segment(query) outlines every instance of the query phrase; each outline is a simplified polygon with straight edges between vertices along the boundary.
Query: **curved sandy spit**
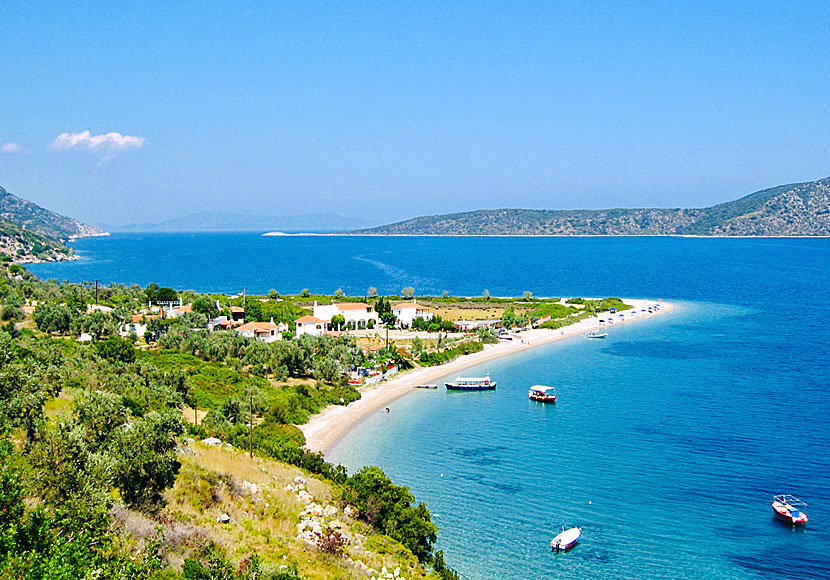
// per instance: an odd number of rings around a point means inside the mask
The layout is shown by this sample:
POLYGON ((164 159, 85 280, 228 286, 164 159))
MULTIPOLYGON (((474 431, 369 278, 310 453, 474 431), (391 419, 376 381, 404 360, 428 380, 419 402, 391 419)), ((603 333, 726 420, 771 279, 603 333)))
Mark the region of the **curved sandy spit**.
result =
MULTIPOLYGON (((362 398, 345 406, 332 405, 311 418, 308 423, 299 426, 306 438, 306 447, 312 451, 326 452, 332 447, 368 414, 413 391, 416 385, 431 384, 444 377, 497 358, 510 355, 553 342, 586 333, 601 327, 597 319, 589 319, 558 330, 538 329, 516 333, 522 338, 508 343, 485 345, 484 350, 470 355, 461 356, 450 362, 439 366, 418 368, 401 373, 390 380, 360 389, 362 398)), ((644 313, 635 318, 624 319, 614 318, 614 325, 625 324, 642 320, 670 312, 674 308, 671 303, 661 302, 659 311, 650 314, 644 313)), ((657 304, 655 300, 624 300, 636 310, 657 304)))

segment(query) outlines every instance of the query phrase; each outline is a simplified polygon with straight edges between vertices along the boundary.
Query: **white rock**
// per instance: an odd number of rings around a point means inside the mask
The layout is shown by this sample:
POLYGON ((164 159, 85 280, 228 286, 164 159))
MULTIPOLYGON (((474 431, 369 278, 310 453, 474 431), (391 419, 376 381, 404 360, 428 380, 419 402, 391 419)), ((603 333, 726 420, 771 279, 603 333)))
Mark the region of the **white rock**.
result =
POLYGON ((298 484, 304 485, 307 483, 306 482, 305 478, 298 476, 296 477, 295 477, 293 481, 298 484))
POLYGON ((327 517, 330 517, 334 515, 339 511, 337 507, 332 505, 327 505, 323 510, 323 515, 327 517))
POLYGON ((229 515, 226 513, 224 513, 220 515, 216 518, 217 523, 229 523, 230 519, 229 515))
POLYGON ((400 568, 398 567, 396 567, 393 572, 393 576, 396 578, 399 577, 400 573, 400 568))
POLYGON ((350 505, 346 505, 344 509, 344 514, 350 517, 355 517, 357 514, 357 509, 350 505))
POLYGON ((202 443, 209 446, 216 446, 221 445, 222 441, 219 439, 215 437, 209 437, 207 438, 202 440, 202 443))

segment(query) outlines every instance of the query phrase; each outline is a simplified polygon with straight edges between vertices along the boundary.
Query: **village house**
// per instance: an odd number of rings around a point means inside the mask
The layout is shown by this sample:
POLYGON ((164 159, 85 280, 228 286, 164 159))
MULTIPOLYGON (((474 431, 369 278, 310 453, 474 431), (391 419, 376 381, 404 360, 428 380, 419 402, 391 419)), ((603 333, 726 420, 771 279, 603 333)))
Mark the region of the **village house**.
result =
POLYGON ((371 305, 363 303, 339 303, 327 305, 318 305, 315 300, 313 308, 313 316, 322 320, 331 325, 331 321, 334 316, 339 315, 343 316, 346 324, 353 323, 355 328, 359 329, 368 327, 372 321, 371 325, 377 324, 379 319, 378 315, 374 310, 371 305))
POLYGON ((295 324, 296 324, 295 334, 298 339, 301 335, 322 336, 326 331, 327 321, 314 316, 308 315, 296 320, 295 324))
MULTIPOLYGON (((282 339, 282 333, 279 326, 275 324, 273 318, 268 322, 249 322, 242 325, 234 330, 242 336, 256 339, 263 342, 268 343, 274 342, 282 339)), ((288 326, 282 325, 285 329, 288 326)))
POLYGON ((232 320, 239 321, 244 321, 245 313, 245 308, 238 306, 233 305, 229 308, 232 320))
POLYGON ((396 317, 398 325, 402 327, 410 327, 415 318, 421 318, 428 320, 433 319, 433 314, 430 309, 422 305, 417 304, 416 299, 409 303, 399 303, 392 306, 392 312, 396 317))
POLYGON ((140 313, 132 315, 130 321, 121 326, 119 334, 122 336, 127 337, 133 334, 139 337, 143 336, 147 330, 147 325, 150 320, 162 318, 160 314, 148 314, 140 313))

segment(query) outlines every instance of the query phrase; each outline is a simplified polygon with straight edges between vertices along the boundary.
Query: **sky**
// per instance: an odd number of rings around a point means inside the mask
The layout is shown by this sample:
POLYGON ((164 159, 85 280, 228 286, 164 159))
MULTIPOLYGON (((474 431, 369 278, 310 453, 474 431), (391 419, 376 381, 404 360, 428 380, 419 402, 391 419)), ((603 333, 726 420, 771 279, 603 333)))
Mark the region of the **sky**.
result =
POLYGON ((382 223, 423 215, 487 208, 699 207, 730 200, 767 187, 830 176, 830 2, 430 2, 392 2, 37 2, 0 2, 0 186, 48 208, 93 224, 115 225, 159 221, 204 211, 276 215, 330 212, 382 223))

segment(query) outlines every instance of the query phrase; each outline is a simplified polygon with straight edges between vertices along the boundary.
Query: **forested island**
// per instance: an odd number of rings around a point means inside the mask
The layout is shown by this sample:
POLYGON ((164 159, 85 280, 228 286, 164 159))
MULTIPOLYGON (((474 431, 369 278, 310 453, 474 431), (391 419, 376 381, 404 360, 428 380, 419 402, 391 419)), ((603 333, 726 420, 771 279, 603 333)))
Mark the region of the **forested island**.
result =
POLYGON ((384 226, 353 231, 356 235, 509 236, 558 235, 562 236, 597 235, 622 236, 682 235, 693 236, 830 236, 830 177, 817 181, 779 186, 754 193, 737 200, 705 208, 689 209, 652 208, 591 210, 554 210, 508 209, 482 210, 450 214, 418 217, 384 226))

